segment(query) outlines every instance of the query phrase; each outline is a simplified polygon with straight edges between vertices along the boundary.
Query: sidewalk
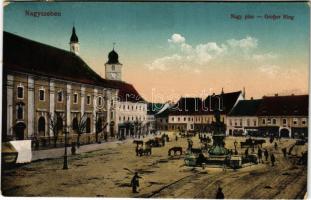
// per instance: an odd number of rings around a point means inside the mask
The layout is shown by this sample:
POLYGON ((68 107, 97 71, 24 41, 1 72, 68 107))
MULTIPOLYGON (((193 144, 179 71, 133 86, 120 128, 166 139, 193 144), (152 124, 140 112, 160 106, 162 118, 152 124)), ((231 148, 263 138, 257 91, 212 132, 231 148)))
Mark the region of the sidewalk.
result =
MULTIPOLYGON (((111 140, 113 141, 103 142, 99 144, 95 143, 93 144, 83 145, 78 149, 77 150, 77 154, 99 150, 109 147, 117 147, 117 144, 122 144, 126 143, 131 142, 134 140, 145 140, 153 137, 153 135, 149 135, 144 138, 139 138, 141 139, 135 138, 127 138, 124 140, 120 141, 116 139, 111 140)), ((58 158, 63 156, 64 154, 64 147, 59 147, 61 148, 56 148, 44 150, 32 151, 32 161, 34 161, 44 159, 58 158)), ((67 154, 71 156, 71 147, 67 147, 67 154)))

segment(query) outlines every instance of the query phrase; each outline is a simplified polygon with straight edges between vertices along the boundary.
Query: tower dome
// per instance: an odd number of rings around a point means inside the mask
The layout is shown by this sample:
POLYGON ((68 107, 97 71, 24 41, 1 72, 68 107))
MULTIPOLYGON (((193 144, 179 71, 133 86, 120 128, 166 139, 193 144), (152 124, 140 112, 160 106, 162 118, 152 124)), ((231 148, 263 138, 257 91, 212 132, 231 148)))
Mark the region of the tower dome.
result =
POLYGON ((72 34, 70 38, 70 43, 78 43, 78 41, 79 43, 78 38, 76 34, 75 28, 73 25, 72 34))
POLYGON ((108 55, 108 60, 107 64, 120 64, 118 59, 118 55, 116 51, 113 49, 108 55))

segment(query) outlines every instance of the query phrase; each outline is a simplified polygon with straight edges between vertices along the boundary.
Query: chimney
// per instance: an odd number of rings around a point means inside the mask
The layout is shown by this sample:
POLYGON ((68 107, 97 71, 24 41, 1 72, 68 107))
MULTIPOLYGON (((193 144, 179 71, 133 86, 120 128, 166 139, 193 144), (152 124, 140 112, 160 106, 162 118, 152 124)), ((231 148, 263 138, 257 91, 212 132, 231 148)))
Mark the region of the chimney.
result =
POLYGON ((253 97, 251 97, 251 100, 253 100, 253 97))
POLYGON ((291 94, 291 96, 295 96, 295 94, 291 94))
POLYGON ((276 98, 278 95, 278 93, 276 93, 275 96, 276 98))

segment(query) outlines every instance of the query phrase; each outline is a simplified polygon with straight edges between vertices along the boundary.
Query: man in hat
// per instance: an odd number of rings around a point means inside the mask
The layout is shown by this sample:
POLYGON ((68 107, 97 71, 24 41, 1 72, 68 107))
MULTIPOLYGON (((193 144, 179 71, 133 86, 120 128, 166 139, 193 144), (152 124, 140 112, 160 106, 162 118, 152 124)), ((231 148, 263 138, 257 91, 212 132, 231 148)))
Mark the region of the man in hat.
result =
POLYGON ((138 172, 135 172, 135 174, 132 179, 131 181, 132 191, 134 193, 138 193, 137 189, 139 186, 139 178, 140 178, 142 177, 138 176, 138 172))
POLYGON ((225 198, 223 192, 222 193, 222 189, 219 185, 216 195, 216 199, 224 199, 225 198))

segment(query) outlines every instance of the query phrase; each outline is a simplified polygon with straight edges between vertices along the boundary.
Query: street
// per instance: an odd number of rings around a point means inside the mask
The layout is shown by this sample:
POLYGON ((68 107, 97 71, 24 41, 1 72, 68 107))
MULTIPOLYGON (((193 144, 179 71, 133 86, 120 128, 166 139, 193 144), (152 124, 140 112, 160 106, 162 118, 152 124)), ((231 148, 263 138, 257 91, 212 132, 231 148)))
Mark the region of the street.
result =
MULTIPOLYGON (((62 170, 63 158, 39 160, 13 169, 5 170, 2 175, 2 193, 6 196, 65 196, 88 197, 115 197, 192 198, 215 198, 217 187, 222 186, 225 198, 280 198, 292 199, 304 197, 307 187, 307 166, 293 165, 294 159, 284 158, 281 149, 290 146, 296 142, 292 139, 282 139, 278 144, 278 149, 274 150, 274 143, 270 144, 267 138, 262 148, 267 148, 269 152, 273 151, 276 158, 276 166, 272 166, 269 159, 263 163, 242 168, 236 171, 229 169, 223 171, 222 167, 211 166, 204 169, 199 167, 193 168, 184 165, 184 155, 168 157, 168 149, 174 146, 182 146, 184 151, 187 146, 187 138, 180 138, 176 142, 173 133, 169 133, 171 141, 166 143, 164 147, 152 148, 152 156, 136 156, 135 147, 132 140, 121 142, 108 143, 102 149, 69 157, 69 170, 62 170), (140 177, 141 175, 139 193, 133 194, 131 189, 130 182, 133 175, 131 171, 137 171, 140 177)), ((234 141, 244 141, 245 137, 226 137, 226 148, 234 149, 234 141)), ((306 144, 294 147, 292 154, 299 155, 308 148, 306 144)), ((195 148, 201 147, 197 136, 193 139, 195 148)), ((239 153, 244 153, 244 149, 238 148, 239 153)))

